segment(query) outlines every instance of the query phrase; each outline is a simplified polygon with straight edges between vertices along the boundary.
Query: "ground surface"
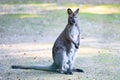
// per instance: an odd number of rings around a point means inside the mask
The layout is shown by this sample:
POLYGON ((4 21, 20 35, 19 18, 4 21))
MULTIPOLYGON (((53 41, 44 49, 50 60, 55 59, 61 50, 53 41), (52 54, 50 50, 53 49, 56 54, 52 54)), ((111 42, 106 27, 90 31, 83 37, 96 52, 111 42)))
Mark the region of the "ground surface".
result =
POLYGON ((53 2, 46 3, 47 1, 41 3, 41 2, 37 3, 31 0, 28 1, 30 2, 25 2, 21 0, 21 2, 17 2, 16 0, 13 0, 13 2, 10 2, 6 0, 2 0, 0 6, 0 80, 120 80, 119 72, 120 70, 120 5, 115 3, 119 3, 119 0, 113 1, 110 2, 114 4, 110 4, 109 5, 107 1, 105 2, 101 0, 98 4, 95 1, 94 4, 87 4, 93 2, 83 2, 84 4, 80 4, 81 2, 76 2, 72 4, 68 3, 64 3, 60 0, 61 2, 57 1, 57 3, 53 2), (75 71, 74 75, 65 75, 57 73, 51 72, 31 70, 15 70, 11 69, 11 65, 15 64, 30 65, 38 65, 40 64, 45 65, 49 65, 53 62, 52 59, 52 54, 51 52, 54 41, 64 28, 67 23, 67 16, 66 9, 69 7, 73 9, 73 10, 79 7, 80 8, 80 12, 78 16, 79 18, 79 23, 81 30, 81 44, 75 64, 75 67, 83 69, 86 73, 76 73, 75 71), (107 4, 100 4, 102 3, 107 3, 107 4))

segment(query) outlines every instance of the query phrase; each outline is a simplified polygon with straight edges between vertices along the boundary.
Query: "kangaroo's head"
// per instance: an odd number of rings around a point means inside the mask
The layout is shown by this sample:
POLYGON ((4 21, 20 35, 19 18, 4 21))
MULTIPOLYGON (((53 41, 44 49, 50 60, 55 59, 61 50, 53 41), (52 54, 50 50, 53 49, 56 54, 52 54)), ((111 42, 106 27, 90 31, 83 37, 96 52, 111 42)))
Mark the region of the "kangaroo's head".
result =
POLYGON ((79 13, 79 8, 77 9, 73 12, 70 8, 67 9, 68 17, 68 23, 70 24, 74 24, 78 22, 77 17, 78 11, 79 13))

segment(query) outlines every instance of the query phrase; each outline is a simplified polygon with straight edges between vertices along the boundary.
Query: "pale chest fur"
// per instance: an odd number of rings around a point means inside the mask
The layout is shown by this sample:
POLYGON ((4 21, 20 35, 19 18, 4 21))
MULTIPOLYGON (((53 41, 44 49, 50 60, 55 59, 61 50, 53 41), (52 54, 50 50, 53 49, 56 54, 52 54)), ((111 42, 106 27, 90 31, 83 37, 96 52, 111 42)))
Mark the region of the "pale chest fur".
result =
POLYGON ((80 33, 78 27, 74 25, 69 28, 69 33, 71 36, 73 40, 77 42, 79 34, 80 33))

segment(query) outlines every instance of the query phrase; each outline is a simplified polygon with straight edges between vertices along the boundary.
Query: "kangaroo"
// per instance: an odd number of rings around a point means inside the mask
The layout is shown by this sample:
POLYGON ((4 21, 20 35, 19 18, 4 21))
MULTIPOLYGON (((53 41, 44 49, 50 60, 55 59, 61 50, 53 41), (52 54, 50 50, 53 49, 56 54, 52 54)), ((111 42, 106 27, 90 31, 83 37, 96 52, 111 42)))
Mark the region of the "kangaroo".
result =
POLYGON ((64 74, 69 74, 69 75, 73 74, 73 71, 80 72, 85 72, 81 69, 74 69, 73 67, 76 56, 80 43, 80 30, 78 24, 77 15, 79 11, 79 9, 75 10, 74 12, 69 8, 67 9, 68 17, 68 23, 62 33, 59 35, 54 44, 52 50, 53 64, 50 66, 29 66, 13 65, 12 68, 15 69, 31 69, 40 70, 49 71, 58 72, 64 74))

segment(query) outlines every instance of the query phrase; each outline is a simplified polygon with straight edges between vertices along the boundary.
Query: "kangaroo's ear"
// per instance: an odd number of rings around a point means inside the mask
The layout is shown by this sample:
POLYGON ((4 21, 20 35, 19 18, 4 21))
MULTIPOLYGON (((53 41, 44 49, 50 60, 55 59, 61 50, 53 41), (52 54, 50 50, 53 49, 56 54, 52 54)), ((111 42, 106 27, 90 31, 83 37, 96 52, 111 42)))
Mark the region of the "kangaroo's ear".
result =
POLYGON ((75 10, 74 13, 74 14, 78 14, 79 10, 79 8, 75 10))
POLYGON ((73 11, 69 8, 68 7, 67 12, 69 15, 73 13, 73 11))

